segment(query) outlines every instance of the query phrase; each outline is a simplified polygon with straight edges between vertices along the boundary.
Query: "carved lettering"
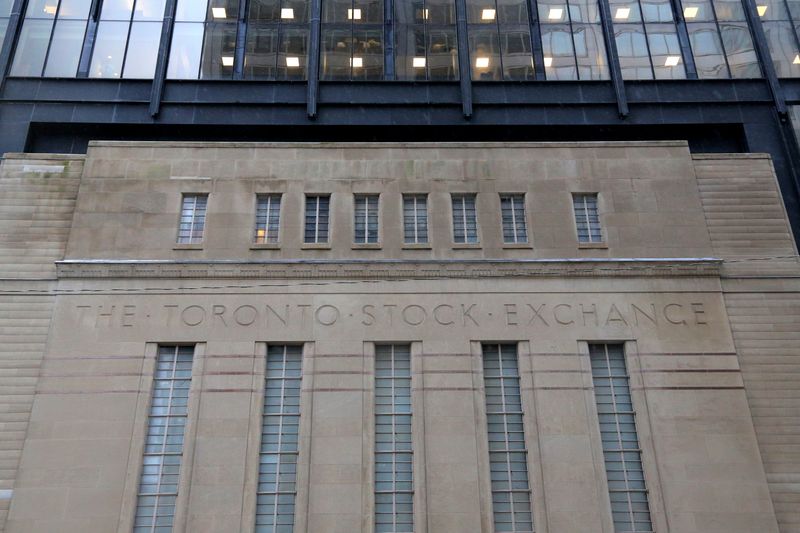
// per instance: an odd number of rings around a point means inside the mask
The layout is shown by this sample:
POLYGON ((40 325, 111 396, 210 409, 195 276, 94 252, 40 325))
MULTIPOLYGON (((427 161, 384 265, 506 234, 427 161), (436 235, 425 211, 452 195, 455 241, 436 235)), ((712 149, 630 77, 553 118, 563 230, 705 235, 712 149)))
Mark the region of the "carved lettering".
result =
POLYGON ((627 322, 622 314, 617 307, 613 304, 611 304, 609 311, 607 315, 605 324, 610 326, 612 322, 620 322, 626 326, 628 326, 628 322, 627 322))
POLYGON ((563 325, 567 325, 574 324, 574 319, 564 320, 562 314, 561 316, 558 310, 562 308, 569 309, 571 315, 572 310, 572 306, 568 304, 562 304, 564 303, 554 306, 553 311, 554 320, 559 324, 563 325))
POLYGON ((479 323, 475 319, 470 313, 471 313, 476 304, 472 303, 468 307, 463 304, 461 305, 463 325, 466 326, 467 324, 467 319, 469 319, 475 326, 479 326, 479 323))
POLYGON ((549 325, 541 313, 543 313, 546 306, 546 304, 541 304, 539 307, 535 308, 530 304, 527 304, 528 308, 531 310, 532 314, 530 321, 528 322, 528 326, 532 326, 537 318, 546 326, 549 327, 549 325))
POLYGON ((275 311, 270 305, 266 305, 265 307, 267 314, 267 321, 270 313, 276 317, 284 326, 288 325, 290 306, 289 304, 286 304, 285 307, 284 315, 282 316, 275 311))
POLYGON ((423 323, 427 317, 427 314, 424 308, 420 305, 412 304, 404 307, 401 313, 402 318, 405 323, 412 326, 417 326, 423 323), (417 317, 410 317, 410 315, 414 315, 415 313, 417 317))
POLYGON ((592 315, 594 318, 594 325, 597 326, 598 322, 596 304, 591 304, 591 309, 592 310, 588 311, 584 308, 584 304, 580 304, 580 307, 583 320, 583 325, 585 326, 587 325, 586 320, 587 315, 592 315))
POLYGON ((448 320, 442 318, 439 314, 439 309, 447 309, 449 313, 452 313, 454 310, 452 306, 447 304, 440 304, 433 309, 433 315, 434 319, 438 324, 443 325, 451 325, 456 322, 451 318, 448 320))
POLYGON ((236 308, 233 313, 234 322, 241 326, 248 326, 254 323, 258 317, 258 311, 253 305, 243 305, 236 308))
POLYGON ((367 304, 362 307, 362 314, 369 319, 369 322, 366 321, 366 319, 362 319, 361 324, 367 326, 371 326, 375 324, 375 315, 371 312, 373 312, 376 306, 367 304))
POLYGON ((219 318, 223 325, 227 327, 227 322, 225 321, 224 314, 226 310, 226 306, 222 305, 212 305, 212 318, 215 317, 219 318))
POLYGON ((516 304, 508 304, 504 304, 506 316, 506 324, 509 326, 514 326, 518 325, 517 318, 517 308, 516 304))
POLYGON ((136 306, 134 305, 123 305, 122 308, 123 309, 121 323, 122 327, 133 327, 134 324, 132 320, 135 316, 136 306))
POLYGON ((316 309, 315 318, 318 323, 325 326, 330 326, 336 323, 340 316, 340 312, 338 308, 332 305, 325 304, 316 309))
POLYGON ((192 327, 200 325, 205 319, 206 314, 205 309, 197 305, 190 305, 182 310, 180 316, 183 323, 188 326, 192 327))
POLYGON ((707 323, 705 318, 705 314, 704 305, 701 303, 691 303, 690 305, 694 314, 695 320, 695 325, 706 325, 707 323))
POLYGON ((397 306, 393 304, 384 304, 383 307, 388 310, 389 324, 390 326, 393 325, 393 311, 397 306))
POLYGON ((680 318, 676 319, 674 314, 672 316, 670 309, 675 308, 680 310, 684 307, 680 304, 675 303, 671 303, 664 306, 664 310, 663 313, 665 318, 669 323, 677 325, 685 325, 686 321, 680 318))
POLYGON ((178 305, 165 305, 163 306, 167 313, 166 323, 168 327, 173 325, 173 321, 175 317, 175 312, 178 308, 178 305))
POLYGON ((645 311, 635 304, 631 304, 634 319, 634 323, 639 326, 639 313, 646 318, 655 325, 657 325, 657 315, 656 311, 655 304, 650 304, 651 310, 651 314, 648 315, 645 311))

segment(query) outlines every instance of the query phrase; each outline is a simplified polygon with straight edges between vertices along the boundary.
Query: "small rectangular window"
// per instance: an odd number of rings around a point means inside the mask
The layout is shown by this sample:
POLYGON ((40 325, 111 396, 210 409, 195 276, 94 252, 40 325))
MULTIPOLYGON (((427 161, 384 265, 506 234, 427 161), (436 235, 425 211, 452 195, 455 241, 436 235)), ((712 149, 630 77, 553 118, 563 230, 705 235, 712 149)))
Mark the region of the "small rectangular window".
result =
POLYGON ((423 244, 428 242, 428 226, 427 195, 423 194, 417 194, 415 195, 403 195, 403 202, 404 234, 404 242, 407 244, 423 244))
POLYGON ((525 198, 523 194, 508 194, 500 196, 501 204, 501 214, 503 235, 504 243, 525 243, 528 241, 526 224, 525 207, 525 198))
POLYGON ((302 358, 302 345, 275 345, 268 347, 262 417, 262 427, 256 509, 256 531, 291 532, 294 524, 300 411, 300 397, 302 358))
POLYGON ((170 531, 172 527, 178 490, 185 429, 188 412, 188 400, 192 374, 193 346, 159 346, 155 369, 141 475, 138 493, 136 514, 133 531, 137 533, 170 531))
POLYGON ((177 242, 180 244, 193 244, 202 243, 203 237, 207 206, 208 195, 202 194, 184 194, 182 200, 182 206, 178 237, 177 242))
POLYGON ((257 195, 256 222, 255 229, 255 243, 259 244, 268 243, 278 243, 279 233, 280 216, 281 194, 264 194, 262 195, 257 195))
POLYGON ((615 531, 636 532, 652 532, 652 527, 648 503, 648 492, 646 488, 636 427, 634 410, 632 404, 623 346, 619 344, 590 344, 589 348, 596 403, 613 519, 615 531))
POLYGON ((413 472, 411 389, 410 345, 376 345, 375 365, 375 533, 404 533, 413 531, 413 472))
POLYGON ((379 227, 378 209, 379 205, 379 195, 373 194, 365 195, 355 195, 354 200, 355 207, 354 212, 354 242, 358 244, 374 243, 378 243, 379 227))
POLYGON ((306 195, 305 218, 305 243, 327 243, 329 230, 329 216, 330 196, 326 195, 306 195))
POLYGON ((517 357, 517 346, 513 344, 492 344, 482 345, 490 467, 491 485, 495 531, 500 532, 527 533, 533 531, 533 524, 528 476, 527 461, 517 357))
POLYGON ((599 243, 603 242, 598 210, 598 196, 595 192, 591 194, 573 194, 573 204, 579 243, 599 243))
POLYGON ((455 243, 478 243, 478 238, 477 218, 476 209, 476 194, 453 194, 452 199, 453 233, 453 239, 455 243))

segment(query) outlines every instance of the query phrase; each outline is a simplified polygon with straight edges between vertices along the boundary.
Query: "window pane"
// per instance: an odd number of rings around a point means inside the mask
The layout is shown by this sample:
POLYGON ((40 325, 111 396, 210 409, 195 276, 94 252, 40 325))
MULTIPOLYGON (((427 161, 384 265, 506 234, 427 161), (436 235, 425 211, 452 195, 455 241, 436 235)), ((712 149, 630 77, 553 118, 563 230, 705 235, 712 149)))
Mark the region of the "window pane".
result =
POLYGON ((729 76, 723 53, 722 47, 717 30, 716 24, 697 24, 693 23, 687 25, 693 55, 699 78, 728 78, 729 76))
POLYGON ((308 30, 302 29, 286 29, 282 31, 281 42, 281 46, 278 58, 278 79, 291 80, 301 80, 306 79, 306 74, 308 50, 308 38, 309 34, 308 30))
POLYGON ((201 22, 206 19, 207 7, 207 1, 201 0, 178 0, 176 11, 176 21, 190 21, 201 22))
POLYGON ((182 244, 196 244, 201 243, 203 239, 208 197, 205 195, 188 194, 183 196, 177 243, 182 244))
POLYGON ((55 26, 52 42, 44 75, 55 77, 72 77, 76 75, 81 53, 87 23, 83 20, 59 20, 55 26))
POLYGON ((403 26, 395 27, 395 34, 396 42, 395 46, 397 78, 401 80, 427 80, 426 34, 425 36, 425 25, 409 26, 403 26))
POLYGON ((350 30, 331 30, 329 29, 322 32, 321 78, 328 80, 348 80, 350 77, 350 65, 352 50, 352 40, 350 30))
POLYGON ((573 205, 578 239, 579 243, 598 243, 603 241, 599 217, 598 204, 598 198, 597 194, 573 194, 573 205))
POLYGON ((615 24, 615 40, 618 52, 622 74, 624 79, 653 79, 653 74, 643 25, 627 24, 615 24))
POLYGON ((596 24, 573 24, 573 37, 578 69, 579 78, 583 80, 600 80, 609 79, 609 73, 606 56, 605 46, 603 38, 601 26, 596 24))
POLYGON ((373 80, 378 80, 383 78, 383 66, 384 62, 382 41, 383 39, 383 32, 379 30, 357 30, 353 32, 353 47, 352 68, 351 73, 352 79, 373 80))
POLYGON ((647 33, 655 76, 656 79, 685 79, 685 72, 679 43, 674 24, 649 24, 647 27, 647 33))
POLYGON ((130 20, 133 6, 133 2, 129 0, 104 0, 100 17, 101 20, 108 20, 125 21, 130 20))
POLYGON ((527 243, 527 234, 525 210, 524 195, 502 195, 500 199, 501 203, 501 218, 503 237, 505 243, 527 243))
POLYGON ((98 28, 89 75, 95 78, 119 78, 121 74, 123 57, 125 52, 125 47, 129 24, 128 22, 100 21, 98 28))
POLYGON ((714 7, 718 21, 745 21, 746 19, 743 6, 741 0, 714 0, 714 7))
POLYGON ((245 62, 245 77, 249 79, 276 79, 277 75, 277 46, 278 30, 274 27, 266 27, 248 26, 245 62))
POLYGON ((234 56, 237 26, 233 24, 208 23, 206 25, 201 66, 201 79, 231 79, 234 67, 234 56))
POLYGON ((81 19, 85 20, 88 19, 91 4, 91 0, 61 0, 61 1, 58 11, 58 19, 81 19))
POLYGON ((455 24, 456 20, 455 13, 455 5, 454 0, 429 0, 425 2, 425 9, 428 11, 422 13, 423 16, 427 14, 427 19, 430 24, 455 24))
POLYGON ((750 31, 745 23, 726 23, 720 25, 723 43, 726 53, 731 73, 734 78, 754 78, 761 77, 761 71, 754 48, 750 31))
POLYGON ((127 78, 138 78, 151 79, 154 75, 162 27, 162 22, 133 22, 131 29, 123 76, 127 78))
POLYGON ((27 19, 24 23, 18 41, 13 65, 11 71, 11 76, 41 76, 53 23, 52 19, 39 20, 27 19))
POLYGON ((800 56, 795 64, 795 59, 799 53, 797 44, 795 38, 794 30, 790 22, 786 21, 776 22, 762 21, 762 25, 768 42, 770 52, 776 72, 779 77, 793 77, 800 76, 800 56))
POLYGON ((530 80, 534 79, 534 72, 529 29, 525 28, 516 29, 504 28, 501 25, 500 38, 503 67, 503 78, 507 80, 530 80))
POLYGON ((159 21, 163 20, 165 7, 164 4, 164 0, 136 0, 133 21, 159 21))
POLYGON ((257 200, 255 239, 255 243, 277 243, 279 235, 280 213, 280 207, 281 197, 278 193, 268 195, 258 195, 257 200))
POLYGON ((542 32, 543 49, 546 79, 563 80, 577 80, 578 76, 573 49, 572 37, 569 26, 544 24, 541 26, 542 32))
POLYGON ((58 4, 58 0, 30 0, 27 7, 25 17, 26 19, 39 18, 46 18, 53 19, 56 15, 58 4))
POLYGON ((173 36, 167 72, 167 77, 171 79, 197 79, 199 71, 204 25, 199 23, 176 23, 173 30, 173 36))
POLYGON ((498 33, 495 26, 490 27, 470 26, 469 31, 469 36, 472 79, 477 81, 496 80, 502 79, 498 33))
POLYGON ((529 18, 527 4, 526 0, 499 0, 497 3, 497 17, 499 25, 509 24, 516 25, 523 24, 527 25, 529 22, 529 18))
POLYGON ((641 0, 642 15, 645 22, 672 22, 673 20, 672 8, 670 4, 669 0, 641 0))
POLYGON ((426 66, 431 80, 456 80, 459 78, 457 44, 456 33, 455 29, 429 29, 427 36, 428 40, 428 54, 426 66))

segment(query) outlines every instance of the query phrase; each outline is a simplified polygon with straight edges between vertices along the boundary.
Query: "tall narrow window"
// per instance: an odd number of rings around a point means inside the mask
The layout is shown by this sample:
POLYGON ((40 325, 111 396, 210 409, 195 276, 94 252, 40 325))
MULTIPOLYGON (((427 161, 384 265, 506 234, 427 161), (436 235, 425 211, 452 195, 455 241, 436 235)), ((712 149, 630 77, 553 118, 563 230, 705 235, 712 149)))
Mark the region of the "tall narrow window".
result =
POLYGON ((579 243, 598 243, 603 242, 598 211, 598 194, 573 194, 573 204, 579 243))
POLYGON ((376 347, 375 364, 375 507, 376 533, 413 532, 413 493, 411 417, 411 396, 410 345, 381 345, 376 347))
POLYGON ((596 401, 614 525, 617 532, 651 532, 652 528, 640 451, 626 368, 623 346, 618 344, 591 344, 589 348, 596 401))
POLYGON ((453 230, 453 239, 455 243, 478 243, 478 238, 477 218, 476 209, 476 194, 466 194, 454 195, 451 196, 452 202, 453 230))
POLYGON ((158 350, 141 476, 140 480, 133 533, 171 531, 179 485, 179 479, 188 404, 194 346, 161 346, 158 350))
POLYGON ((505 243, 526 243, 528 239, 527 235, 525 209, 524 195, 520 194, 513 194, 511 195, 501 195, 501 213, 503 237, 505 243))
POLYGON ((330 196, 312 195, 307 195, 305 209, 305 243, 328 243, 329 216, 330 196))
POLYGON ((379 226, 378 209, 379 199, 379 195, 355 195, 354 200, 355 207, 354 212, 354 242, 359 244, 374 243, 378 243, 379 226))
POLYGON ((428 242, 428 224, 427 201, 427 195, 421 194, 415 195, 403 195, 403 202, 404 232, 404 242, 408 244, 423 244, 428 242))
POLYGON ((291 533, 294 524, 300 405, 302 346, 275 345, 269 346, 267 355, 263 410, 262 435, 257 493, 256 531, 280 533, 291 533))
POLYGON ((180 244, 197 244, 202 242, 203 238, 208 196, 196 194, 184 194, 182 201, 182 208, 177 242, 180 244))
POLYGON ((482 348, 489 447, 493 512, 495 532, 533 532, 533 525, 531 507, 531 496, 528 482, 527 457, 524 434, 516 344, 484 344, 482 348))
POLYGON ((279 239, 280 212, 281 194, 265 194, 257 196, 256 220, 255 235, 255 243, 277 243, 279 239))

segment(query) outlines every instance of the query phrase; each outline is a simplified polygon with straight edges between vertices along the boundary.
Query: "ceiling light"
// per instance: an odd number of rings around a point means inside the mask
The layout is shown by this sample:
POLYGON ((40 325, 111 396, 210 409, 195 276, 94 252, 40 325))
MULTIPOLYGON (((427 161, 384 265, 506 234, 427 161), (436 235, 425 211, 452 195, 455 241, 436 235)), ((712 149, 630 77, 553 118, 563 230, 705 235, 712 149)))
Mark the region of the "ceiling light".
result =
POLYGON ((231 56, 222 56, 221 59, 222 65, 226 67, 230 67, 233 66, 234 62, 234 58, 231 56))
POLYGON ((553 57, 544 57, 544 64, 546 68, 548 68, 552 66, 553 57))
POLYGON ((350 20, 360 20, 361 18, 361 9, 355 8, 357 9, 348 9, 347 12, 347 18, 350 20))
POLYGON ((282 8, 281 11, 281 19, 293 19, 294 15, 293 8, 282 8))
POLYGON ((768 7, 767 5, 757 5, 757 11, 759 16, 762 17, 767 13, 768 7))
POLYGON ((483 9, 481 15, 481 19, 484 20, 494 20, 496 11, 494 10, 496 9, 483 9))
POLYGON ((356 68, 361 68, 363 65, 363 59, 360 57, 352 57, 350 61, 351 67, 356 68))
POLYGON ((223 7, 212 7, 212 14, 213 18, 218 18, 223 19, 227 18, 226 9, 223 7))
POLYGON ((800 64, 800 54, 796 55, 792 63, 795 64, 800 64))
POLYGON ((621 7, 616 10, 614 17, 616 19, 620 19, 624 20, 629 18, 630 12, 630 8, 626 7, 621 7))
POLYGON ((551 20, 561 20, 561 19, 563 15, 563 8, 551 8, 549 11, 548 15, 548 19, 551 20))
POLYGON ((676 66, 679 64, 680 60, 680 56, 667 56, 665 61, 664 66, 671 67, 676 66))
POLYGON ((44 12, 50 15, 55 15, 56 13, 57 7, 54 5, 45 5, 43 9, 44 12))
POLYGON ((299 67, 300 65, 299 61, 299 57, 293 57, 289 56, 291 57, 286 57, 286 63, 287 67, 299 67))
POLYGON ((477 57, 476 60, 475 64, 476 68, 488 68, 489 64, 489 57, 477 57))
POLYGON ((686 7, 684 10, 684 17, 688 19, 691 19, 696 17, 698 13, 699 9, 698 7, 686 7))
POLYGON ((424 68, 426 64, 426 60, 425 57, 414 57, 412 63, 414 68, 424 68))
POLYGON ((429 8, 428 10, 427 8, 422 10, 422 17, 424 20, 428 20, 429 18, 429 8))

